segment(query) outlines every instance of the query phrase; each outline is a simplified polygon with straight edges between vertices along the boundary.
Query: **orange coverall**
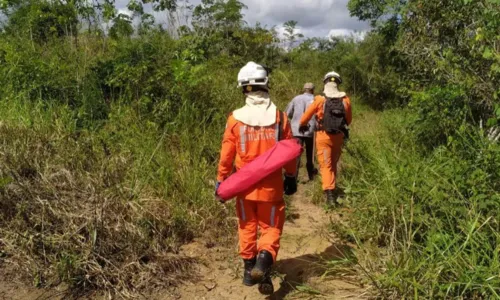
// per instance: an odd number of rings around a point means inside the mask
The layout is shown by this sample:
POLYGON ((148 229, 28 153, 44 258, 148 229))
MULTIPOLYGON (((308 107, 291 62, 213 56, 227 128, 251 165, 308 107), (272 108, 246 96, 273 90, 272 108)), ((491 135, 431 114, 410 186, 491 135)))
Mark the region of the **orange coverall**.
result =
MULTIPOLYGON (((244 259, 253 259, 260 251, 265 250, 271 253, 275 262, 280 246, 280 239, 285 219, 284 187, 282 170, 277 170, 259 183, 253 188, 237 196, 236 207, 239 220, 239 234, 240 256, 244 259), (260 226, 261 235, 257 246, 257 234, 260 226)), ((236 171, 274 146, 277 139, 279 127, 279 113, 277 113, 276 124, 265 127, 253 127, 236 120, 232 115, 229 116, 223 138, 217 180, 221 182, 229 176, 233 169, 233 161, 236 171)), ((284 119, 282 123, 283 129, 283 139, 289 139, 293 138, 291 127, 286 114, 283 114, 284 119)), ((296 174, 296 162, 292 161, 284 167, 287 174, 296 174)))
MULTIPOLYGON (((322 186, 323 190, 334 190, 336 186, 337 164, 340 157, 344 138, 344 133, 334 134, 328 134, 318 126, 319 129, 316 133, 316 142, 317 156, 320 167, 320 171, 322 179, 322 186)), ((306 126, 313 115, 317 116, 318 124, 322 122, 324 115, 324 106, 326 98, 322 96, 316 96, 313 104, 311 104, 303 115, 300 121, 300 126, 306 126)), ((350 99, 346 95, 343 100, 346 116, 346 121, 349 126, 352 121, 352 112, 350 99)))

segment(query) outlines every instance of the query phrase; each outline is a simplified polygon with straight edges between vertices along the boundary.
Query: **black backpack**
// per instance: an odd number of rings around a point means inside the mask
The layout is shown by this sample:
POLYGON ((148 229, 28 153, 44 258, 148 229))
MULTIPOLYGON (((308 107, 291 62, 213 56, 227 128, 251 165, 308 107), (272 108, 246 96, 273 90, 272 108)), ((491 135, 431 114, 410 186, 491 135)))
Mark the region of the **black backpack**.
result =
POLYGON ((347 123, 346 120, 344 103, 342 98, 331 98, 325 97, 326 99, 324 106, 324 114, 322 124, 323 130, 330 134, 335 134, 340 133, 345 131, 347 123))

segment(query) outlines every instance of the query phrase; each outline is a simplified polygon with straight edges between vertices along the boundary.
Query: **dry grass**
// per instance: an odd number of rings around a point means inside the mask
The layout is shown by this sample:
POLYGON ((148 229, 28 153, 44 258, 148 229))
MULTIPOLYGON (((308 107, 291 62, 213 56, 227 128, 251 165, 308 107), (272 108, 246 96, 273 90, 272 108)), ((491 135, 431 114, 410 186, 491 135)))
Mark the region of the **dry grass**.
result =
POLYGON ((168 201, 146 184, 139 190, 134 190, 134 183, 129 180, 135 157, 125 152, 106 153, 105 149, 95 144, 92 135, 84 133, 77 137, 67 133, 1 124, 0 129, 0 215, 0 251, 6 254, 4 262, 15 266, 34 281, 36 286, 53 286, 66 281, 75 293, 97 288, 119 293, 123 296, 130 296, 141 290, 172 285, 179 279, 193 279, 189 272, 194 260, 176 254, 181 244, 188 242, 193 238, 196 227, 189 224, 193 217, 180 214, 178 202, 168 201))

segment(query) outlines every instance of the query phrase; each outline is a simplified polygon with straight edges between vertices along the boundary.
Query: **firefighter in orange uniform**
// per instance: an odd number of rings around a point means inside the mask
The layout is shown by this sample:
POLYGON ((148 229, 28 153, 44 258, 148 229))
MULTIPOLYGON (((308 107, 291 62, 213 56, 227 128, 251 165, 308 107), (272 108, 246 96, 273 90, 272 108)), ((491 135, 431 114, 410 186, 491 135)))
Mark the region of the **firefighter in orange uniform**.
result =
POLYGON ((335 72, 330 72, 324 76, 324 90, 323 95, 315 97, 313 104, 311 104, 301 118, 299 131, 305 131, 309 128, 308 123, 311 118, 316 114, 318 123, 316 135, 316 142, 317 156, 320 167, 320 172, 322 179, 322 187, 326 195, 327 203, 333 206, 338 204, 334 191, 336 187, 337 166, 341 153, 344 138, 348 138, 348 131, 347 126, 351 124, 352 116, 351 102, 346 93, 338 91, 338 85, 343 82, 339 74, 335 72))
MULTIPOLYGON (((285 206, 283 194, 293 195, 297 189, 296 173, 297 171, 296 162, 292 161, 284 167, 286 173, 283 180, 283 170, 278 170, 260 182, 253 188, 236 197, 236 208, 239 220, 239 252, 244 262, 244 270, 243 283, 248 286, 259 285, 259 291, 263 294, 268 295, 273 294, 274 290, 270 276, 270 270, 277 257, 280 246, 280 240, 285 219, 285 206), (260 240, 256 241, 259 228, 261 233, 260 240)), ((216 187, 216 196, 218 187, 231 173, 234 165, 237 170, 253 160, 274 146, 279 138, 280 123, 282 127, 283 140, 293 138, 291 128, 286 115, 280 112, 269 97, 268 72, 263 66, 250 62, 238 73, 238 87, 242 88, 245 98, 245 106, 234 111, 228 118, 223 138, 216 187)))

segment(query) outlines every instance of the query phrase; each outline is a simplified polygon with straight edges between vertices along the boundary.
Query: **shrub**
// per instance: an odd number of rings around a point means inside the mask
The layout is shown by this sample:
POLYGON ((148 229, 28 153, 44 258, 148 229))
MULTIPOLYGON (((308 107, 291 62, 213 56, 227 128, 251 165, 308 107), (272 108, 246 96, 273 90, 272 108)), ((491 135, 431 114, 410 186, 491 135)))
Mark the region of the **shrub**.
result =
MULTIPOLYGON (((427 154, 417 143, 429 141, 413 136, 407 120, 414 120, 415 110, 403 111, 397 110, 384 113, 377 136, 365 135, 358 138, 354 132, 345 160, 344 175, 348 199, 354 210, 347 228, 343 229, 359 242, 367 241, 366 248, 372 240, 376 245, 387 247, 387 255, 381 256, 379 266, 369 271, 378 272, 379 268, 386 270, 376 279, 385 297, 402 298, 410 297, 439 298, 457 297, 470 298, 497 297, 499 293, 497 271, 499 258, 498 254, 499 226, 497 218, 500 201, 498 168, 500 167, 499 146, 491 143, 479 133, 466 126, 456 132, 449 131, 449 141, 427 154)), ((449 122, 445 117, 441 124, 449 122)))

